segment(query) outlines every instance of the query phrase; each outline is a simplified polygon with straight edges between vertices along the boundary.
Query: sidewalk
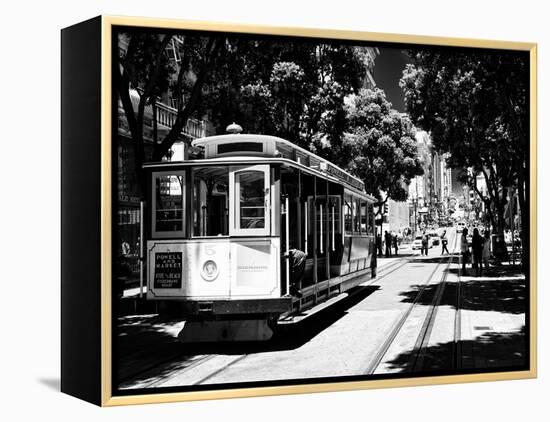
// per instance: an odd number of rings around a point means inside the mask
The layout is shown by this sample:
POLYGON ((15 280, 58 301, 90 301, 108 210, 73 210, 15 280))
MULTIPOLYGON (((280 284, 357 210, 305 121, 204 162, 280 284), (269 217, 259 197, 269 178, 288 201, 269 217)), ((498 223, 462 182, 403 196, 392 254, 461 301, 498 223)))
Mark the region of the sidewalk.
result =
POLYGON ((461 312, 462 325, 461 329, 462 369, 480 369, 522 367, 528 362, 527 349, 528 338, 526 334, 525 316, 528 291, 525 276, 521 272, 520 268, 507 265, 500 265, 489 269, 482 277, 472 277, 475 271, 468 267, 467 274, 460 277, 460 287, 462 295, 461 312))

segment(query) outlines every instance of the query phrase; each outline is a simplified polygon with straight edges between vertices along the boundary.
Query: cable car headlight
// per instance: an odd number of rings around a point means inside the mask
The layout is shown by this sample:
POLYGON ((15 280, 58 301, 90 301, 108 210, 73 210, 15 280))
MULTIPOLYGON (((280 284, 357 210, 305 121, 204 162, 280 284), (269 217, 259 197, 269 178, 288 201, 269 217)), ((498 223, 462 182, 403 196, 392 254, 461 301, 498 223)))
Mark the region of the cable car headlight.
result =
POLYGON ((203 265, 201 272, 201 274, 202 278, 206 281, 212 281, 216 279, 219 273, 219 271, 216 263, 212 260, 207 260, 203 265))

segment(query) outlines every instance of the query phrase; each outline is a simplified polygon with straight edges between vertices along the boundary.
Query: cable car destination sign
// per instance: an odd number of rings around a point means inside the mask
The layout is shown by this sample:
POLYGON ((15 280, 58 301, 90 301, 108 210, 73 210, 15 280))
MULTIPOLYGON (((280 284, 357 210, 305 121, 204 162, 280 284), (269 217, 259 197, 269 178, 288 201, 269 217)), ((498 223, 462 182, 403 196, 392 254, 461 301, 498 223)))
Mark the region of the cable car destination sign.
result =
POLYGON ((154 288, 175 288, 177 289, 182 287, 182 252, 157 252, 155 255, 154 278, 154 288))
POLYGON ((320 170, 332 175, 344 181, 355 188, 361 191, 364 191, 364 183, 337 167, 329 163, 325 162, 321 162, 320 166, 320 170))

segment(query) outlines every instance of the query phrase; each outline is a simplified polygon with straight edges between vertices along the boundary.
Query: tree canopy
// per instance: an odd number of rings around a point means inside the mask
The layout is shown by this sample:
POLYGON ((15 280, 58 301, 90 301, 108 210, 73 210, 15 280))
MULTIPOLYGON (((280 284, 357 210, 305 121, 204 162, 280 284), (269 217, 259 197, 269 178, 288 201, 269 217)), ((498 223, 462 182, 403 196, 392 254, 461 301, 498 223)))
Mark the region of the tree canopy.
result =
POLYGON ((504 187, 516 185, 524 210, 525 206, 524 178, 528 154, 527 131, 528 101, 528 62, 525 55, 518 53, 477 50, 460 50, 456 51, 431 49, 411 53, 415 63, 407 66, 403 73, 400 85, 404 91, 406 108, 415 125, 431 133, 434 146, 439 151, 449 153, 448 163, 452 168, 461 169, 471 187, 475 189, 485 203, 494 228, 501 232, 504 226, 504 212, 507 196, 504 187), (474 182, 477 174, 482 174, 486 182, 488 194, 484 197, 474 182))
POLYGON ((390 198, 397 201, 403 201, 407 199, 408 193, 408 185, 412 178, 423 173, 422 164, 418 156, 417 145, 414 126, 408 117, 392 108, 392 104, 387 100, 383 91, 379 89, 363 89, 359 93, 348 98, 346 108, 346 113, 349 129, 344 138, 345 159, 348 160, 348 169, 364 180, 367 192, 376 197, 381 204, 390 198))
POLYGON ((332 159, 338 155, 345 126, 344 98, 351 93, 357 92, 364 80, 367 65, 364 48, 336 45, 314 41, 293 42, 264 39, 235 38, 228 41, 230 47, 222 62, 215 70, 214 82, 209 88, 205 101, 211 120, 220 132, 232 121, 239 122, 248 133, 267 133, 284 138, 300 146, 311 150, 328 159, 332 159))
POLYGON ((371 65, 363 47, 352 47, 314 41, 291 42, 267 38, 178 35, 174 33, 159 34, 130 31, 121 35, 120 42, 126 42, 126 48, 120 49, 120 72, 114 79, 133 141, 137 173, 146 159, 159 160, 166 156, 190 117, 202 118, 206 115, 220 134, 230 122, 237 121, 248 133, 266 133, 287 139, 328 159, 334 159, 339 156, 346 120, 343 98, 359 89, 365 76, 366 66, 371 65), (155 139, 152 145, 152 155, 147 157, 143 131, 146 107, 158 99, 169 99, 177 105, 177 118, 168 134, 162 139, 155 139), (139 103, 134 107, 129 92, 132 88, 139 96, 139 103))
POLYGON ((219 134, 229 124, 236 121, 249 133, 261 133, 282 137, 321 156, 348 170, 364 180, 368 191, 382 201, 389 198, 401 201, 407 198, 407 184, 411 178, 421 173, 414 136, 414 128, 409 119, 393 109, 382 91, 363 89, 367 69, 374 64, 367 48, 313 40, 291 42, 272 38, 205 36, 129 32, 121 35, 127 43, 127 48, 121 49, 119 74, 116 79, 118 90, 134 145, 137 173, 146 159, 159 160, 166 156, 190 117, 202 118, 206 115, 219 134), (177 107, 177 119, 165 138, 153 140, 151 155, 147 158, 143 133, 145 107, 159 98, 164 102, 168 97, 177 107), (135 108, 128 93, 131 88, 139 94, 139 104, 135 108))
POLYGON ((135 165, 134 171, 144 187, 141 168, 146 159, 159 160, 168 154, 171 147, 178 139, 189 118, 197 113, 205 83, 223 44, 223 37, 213 37, 179 36, 181 42, 175 43, 173 33, 161 34, 131 31, 119 34, 119 47, 125 44, 125 48, 119 48, 119 71, 115 73, 114 82, 128 125, 134 149, 135 165), (158 98, 166 97, 168 92, 177 105, 177 116, 170 130, 163 139, 155 139, 151 145, 153 151, 147 156, 144 134, 145 112, 146 107, 156 102, 158 98), (169 45, 173 45, 173 54, 178 60, 171 60, 166 50, 169 45), (132 103, 131 91, 137 94, 139 98, 137 106, 132 103))

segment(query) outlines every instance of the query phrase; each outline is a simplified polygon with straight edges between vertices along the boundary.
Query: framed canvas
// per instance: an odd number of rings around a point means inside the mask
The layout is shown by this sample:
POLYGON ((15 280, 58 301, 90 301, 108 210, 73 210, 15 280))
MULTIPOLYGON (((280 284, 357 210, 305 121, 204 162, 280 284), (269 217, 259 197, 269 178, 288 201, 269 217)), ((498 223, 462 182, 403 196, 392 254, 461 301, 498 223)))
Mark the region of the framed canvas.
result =
POLYGON ((103 16, 62 29, 62 391, 101 406, 528 378, 536 378, 536 44, 298 28, 266 27, 185 21, 103 16))

